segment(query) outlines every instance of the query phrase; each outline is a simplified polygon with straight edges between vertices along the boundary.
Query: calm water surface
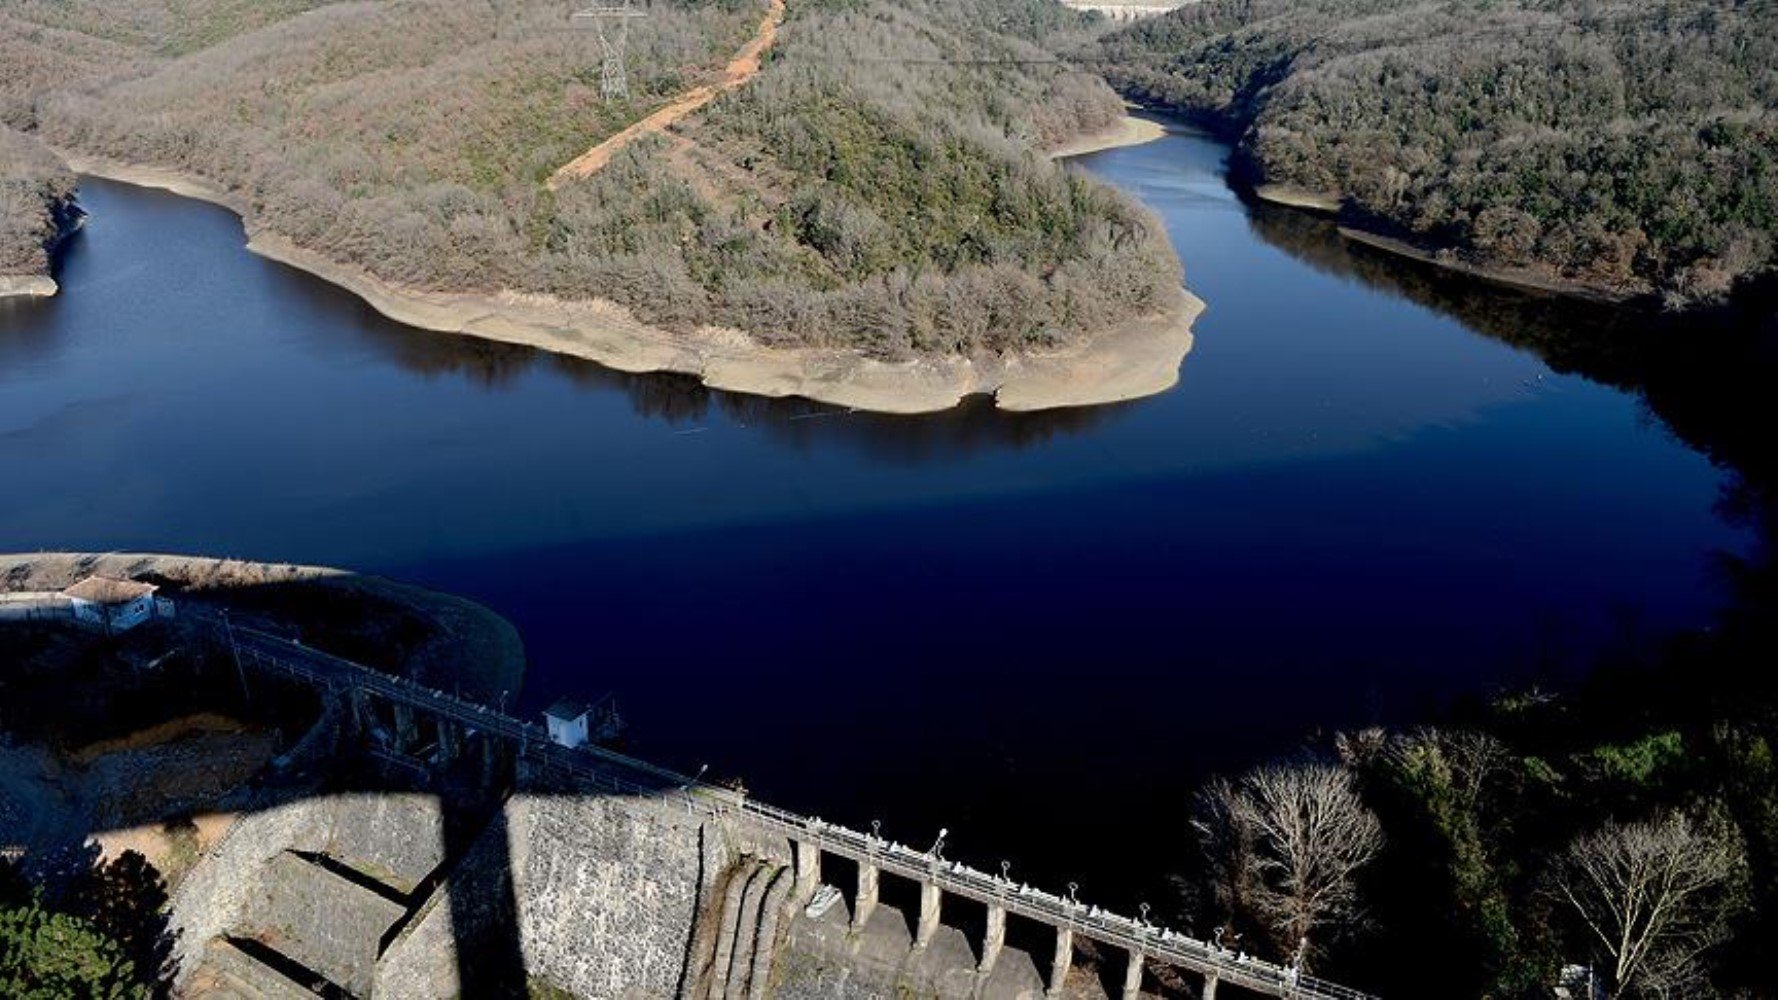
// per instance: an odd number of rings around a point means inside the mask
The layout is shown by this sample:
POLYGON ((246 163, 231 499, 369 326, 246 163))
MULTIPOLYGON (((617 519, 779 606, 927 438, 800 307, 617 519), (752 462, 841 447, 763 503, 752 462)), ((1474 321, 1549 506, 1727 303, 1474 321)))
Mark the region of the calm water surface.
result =
POLYGON ((980 405, 932 418, 886 418, 709 393, 685 378, 619 376, 588 364, 396 326, 330 286, 244 253, 239 222, 221 209, 93 180, 82 188, 93 222, 68 253, 58 300, 0 307, 0 547, 187 551, 341 565, 410 579, 485 600, 522 627, 533 661, 525 707, 565 694, 618 693, 642 755, 736 777, 777 802, 923 844, 947 825, 952 855, 988 868, 1005 856, 1027 877, 1081 882, 1083 898, 1160 901, 1159 877, 1183 841, 1186 794, 1205 771, 1288 750, 1320 728, 1415 717, 1466 694, 1569 670, 1624 636, 1704 622, 1718 601, 1707 574, 1711 553, 1750 544, 1714 511, 1725 476, 1676 440, 1628 394, 1569 375, 1343 264, 1337 242, 1251 213, 1224 187, 1220 145, 1181 135, 1084 159, 1087 168, 1139 196, 1167 221, 1195 291, 1211 303, 1176 390, 1124 407, 1013 419, 980 405))

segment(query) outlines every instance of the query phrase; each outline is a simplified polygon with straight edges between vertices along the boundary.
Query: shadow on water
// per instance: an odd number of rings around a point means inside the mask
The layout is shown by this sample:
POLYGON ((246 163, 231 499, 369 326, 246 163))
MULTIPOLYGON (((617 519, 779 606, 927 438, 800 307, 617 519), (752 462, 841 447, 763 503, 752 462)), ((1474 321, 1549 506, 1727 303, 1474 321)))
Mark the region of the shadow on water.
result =
POLYGON ((1738 475, 1773 482, 1775 451, 1763 429, 1778 415, 1778 339, 1778 286, 1752 288, 1728 306, 1688 314, 1667 313, 1647 304, 1608 305, 1482 282, 1433 265, 1409 260, 1341 237, 1332 221, 1308 213, 1261 203, 1247 204, 1250 229, 1259 238, 1324 273, 1362 283, 1369 288, 1455 318, 1471 330, 1531 352, 1557 372, 1575 374, 1637 396, 1662 423, 1688 445, 1738 475))
POLYGON ((323 322, 314 325, 323 335, 347 342, 341 346, 367 347, 402 369, 423 376, 458 376, 488 391, 511 389, 533 372, 550 371, 587 393, 624 394, 636 415, 678 427, 693 426, 718 416, 737 424, 760 429, 800 450, 840 446, 879 460, 911 464, 1001 450, 1030 448, 1110 424, 1141 402, 1024 413, 997 410, 990 395, 971 396, 952 409, 929 414, 901 415, 865 412, 794 397, 778 398, 713 390, 691 375, 676 373, 626 373, 591 361, 526 346, 415 328, 386 318, 354 295, 316 277, 281 265, 267 265, 286 294, 301 297, 323 322))
MULTIPOLYGON (((0 370, 39 364, 53 358, 58 348, 59 334, 53 323, 46 322, 46 315, 57 306, 54 300, 34 297, 0 297, 0 370)), ((51 276, 59 279, 70 264, 76 264, 84 254, 85 244, 82 231, 76 231, 58 245, 51 256, 51 276)))

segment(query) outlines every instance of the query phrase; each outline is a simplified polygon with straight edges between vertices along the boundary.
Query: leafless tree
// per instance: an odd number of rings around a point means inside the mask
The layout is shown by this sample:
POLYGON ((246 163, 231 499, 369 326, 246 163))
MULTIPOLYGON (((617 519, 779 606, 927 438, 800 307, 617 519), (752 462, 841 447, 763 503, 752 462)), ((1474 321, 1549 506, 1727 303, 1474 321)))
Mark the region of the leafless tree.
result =
POLYGON ((1728 818, 1716 813, 1699 823, 1675 811, 1648 821, 1628 824, 1613 822, 1576 840, 1556 865, 1551 880, 1555 891, 1588 930, 1595 944, 1608 957, 1612 982, 1621 993, 1634 996, 1669 997, 1696 995, 1705 973, 1703 953, 1728 937, 1729 921, 1745 904, 1746 864, 1743 842, 1728 818))
POLYGON ((1326 763, 1273 765, 1251 771, 1238 781, 1215 781, 1201 794, 1196 828, 1216 874, 1219 901, 1233 913, 1245 913, 1267 930, 1280 954, 1291 954, 1324 927, 1352 921, 1360 910, 1355 874, 1377 854, 1383 844, 1380 823, 1361 801, 1346 770, 1326 763))

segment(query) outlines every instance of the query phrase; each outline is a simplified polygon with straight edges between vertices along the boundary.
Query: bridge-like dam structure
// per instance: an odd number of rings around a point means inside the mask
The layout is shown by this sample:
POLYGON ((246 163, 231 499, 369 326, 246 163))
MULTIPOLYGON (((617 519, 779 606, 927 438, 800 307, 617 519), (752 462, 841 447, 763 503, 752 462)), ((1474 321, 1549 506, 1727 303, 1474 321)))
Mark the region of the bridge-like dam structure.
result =
POLYGON ((1063 0, 1065 5, 1079 11, 1099 14, 1114 22, 1132 22, 1164 14, 1196 0, 1063 0))
POLYGON ((482 760, 491 774, 497 760, 510 762, 520 773, 563 788, 653 800, 694 815, 745 828, 752 839, 788 844, 788 892, 782 895, 785 913, 806 906, 820 889, 823 856, 843 858, 857 867, 850 928, 861 930, 877 906, 880 878, 886 874, 918 884, 920 895, 912 948, 924 949, 935 937, 945 896, 967 899, 987 908, 986 931, 978 949, 977 983, 986 983, 1002 953, 1009 914, 1052 928, 1056 942, 1044 992, 1059 997, 1072 963, 1076 937, 1124 951, 1128 957, 1122 995, 1128 1000, 1139 996, 1144 969, 1152 962, 1201 976, 1203 997, 1211 998, 1224 983, 1268 996, 1306 1000, 1367 1000, 1365 994, 1156 925, 1047 892, 943 858, 941 844, 924 852, 817 818, 802 816, 596 745, 569 747, 550 741, 545 728, 447 693, 323 653, 271 634, 235 626, 227 632, 239 667, 298 681, 344 709, 353 731, 367 738, 375 753, 412 765, 482 760))

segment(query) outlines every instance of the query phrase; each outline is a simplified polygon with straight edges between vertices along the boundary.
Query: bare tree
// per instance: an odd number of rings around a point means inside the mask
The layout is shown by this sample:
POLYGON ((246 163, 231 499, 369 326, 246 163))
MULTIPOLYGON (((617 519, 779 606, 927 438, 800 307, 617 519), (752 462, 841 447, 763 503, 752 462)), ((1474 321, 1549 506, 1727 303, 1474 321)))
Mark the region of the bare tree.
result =
POLYGON ((1360 909, 1355 874, 1377 854, 1383 844, 1380 824, 1359 798, 1348 772, 1331 764, 1311 763, 1270 766, 1252 771, 1236 782, 1219 780, 1202 792, 1195 826, 1217 875, 1219 901, 1232 912, 1248 915, 1268 931, 1281 954, 1294 953, 1320 929, 1355 918, 1360 909))
POLYGON ((1652 820, 1630 824, 1608 823, 1596 832, 1577 838, 1557 864, 1551 879, 1556 893, 1580 920, 1609 959, 1612 980, 1618 990, 1631 996, 1692 996, 1705 977, 1703 953, 1728 937, 1729 921, 1745 905, 1746 863, 1743 842, 1731 821, 1718 813, 1698 823, 1675 811, 1652 820))

